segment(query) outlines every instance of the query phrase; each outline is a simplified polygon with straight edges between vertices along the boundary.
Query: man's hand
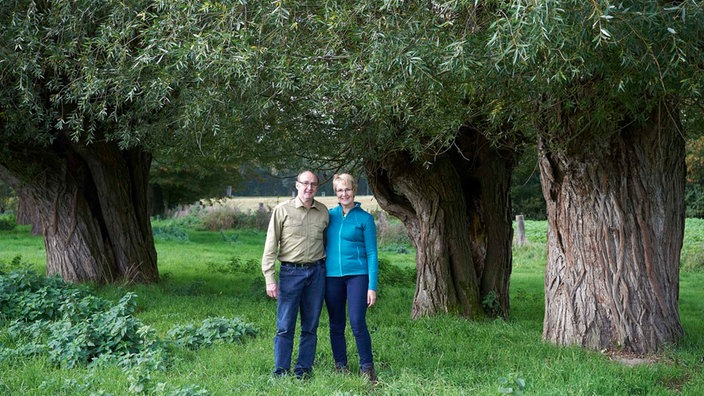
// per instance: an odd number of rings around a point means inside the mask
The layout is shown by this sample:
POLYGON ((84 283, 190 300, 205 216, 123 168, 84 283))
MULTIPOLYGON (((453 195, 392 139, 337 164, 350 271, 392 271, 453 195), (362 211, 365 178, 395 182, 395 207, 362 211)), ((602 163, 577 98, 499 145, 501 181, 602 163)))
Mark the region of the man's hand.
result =
POLYGON ((266 292, 268 296, 274 299, 277 299, 278 295, 278 287, 276 283, 271 283, 273 284, 267 284, 266 287, 266 292))

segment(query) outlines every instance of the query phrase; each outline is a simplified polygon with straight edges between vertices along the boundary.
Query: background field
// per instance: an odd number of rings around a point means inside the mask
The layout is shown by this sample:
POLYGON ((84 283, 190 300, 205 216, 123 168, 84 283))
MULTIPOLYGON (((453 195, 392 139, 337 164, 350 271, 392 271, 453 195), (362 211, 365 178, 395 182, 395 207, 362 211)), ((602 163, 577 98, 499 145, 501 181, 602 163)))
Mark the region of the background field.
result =
MULTIPOLYGON (((259 208, 259 204, 261 203, 272 208, 278 204, 292 198, 290 197, 234 197, 212 202, 215 206, 219 205, 234 206, 245 212, 250 211, 254 212, 259 208)), ((378 203, 374 197, 370 195, 365 196, 359 195, 354 199, 361 203, 363 208, 370 212, 376 212, 380 210, 378 203)), ((316 196, 315 199, 323 203, 329 208, 337 205, 337 197, 333 195, 326 196, 316 196)))

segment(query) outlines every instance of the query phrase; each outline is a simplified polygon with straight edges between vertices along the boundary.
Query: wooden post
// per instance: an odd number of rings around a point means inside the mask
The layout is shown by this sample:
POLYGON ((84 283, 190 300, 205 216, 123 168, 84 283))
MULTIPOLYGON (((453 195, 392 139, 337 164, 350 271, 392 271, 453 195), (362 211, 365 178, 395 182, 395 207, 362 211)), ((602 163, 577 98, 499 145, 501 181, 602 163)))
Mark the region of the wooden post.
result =
POLYGON ((522 246, 526 244, 527 242, 525 238, 525 231, 524 216, 522 215, 517 215, 516 218, 517 229, 516 240, 517 246, 522 246))

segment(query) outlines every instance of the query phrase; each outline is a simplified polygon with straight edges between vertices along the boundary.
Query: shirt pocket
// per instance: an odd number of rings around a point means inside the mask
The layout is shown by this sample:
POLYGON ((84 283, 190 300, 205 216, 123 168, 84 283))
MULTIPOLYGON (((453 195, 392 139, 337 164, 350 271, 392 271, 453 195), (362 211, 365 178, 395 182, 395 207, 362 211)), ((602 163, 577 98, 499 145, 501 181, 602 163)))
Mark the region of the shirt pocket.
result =
POLYGON ((306 230, 305 223, 300 219, 287 218, 285 225, 284 223, 285 230, 285 234, 300 237, 306 237, 305 230, 306 230))
POLYGON ((311 229, 314 234, 310 236, 312 237, 322 237, 326 229, 327 225, 320 222, 316 222, 311 228, 311 229))

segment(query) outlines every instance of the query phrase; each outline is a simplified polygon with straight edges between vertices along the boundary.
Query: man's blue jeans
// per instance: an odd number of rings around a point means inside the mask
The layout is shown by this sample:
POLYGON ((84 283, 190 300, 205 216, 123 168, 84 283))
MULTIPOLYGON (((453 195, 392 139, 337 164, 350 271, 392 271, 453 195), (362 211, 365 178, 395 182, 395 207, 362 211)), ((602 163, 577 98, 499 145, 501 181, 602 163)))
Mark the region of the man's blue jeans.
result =
POLYGON ((324 263, 307 267, 296 267, 284 265, 280 266, 279 281, 279 292, 277 300, 277 330, 274 340, 275 375, 280 375, 290 371, 297 318, 300 310, 301 322, 301 329, 298 359, 294 371, 296 375, 301 376, 311 371, 314 361, 317 343, 317 332, 324 296, 326 269, 324 263))
POLYGON ((355 339, 360 361, 360 369, 373 368, 373 361, 371 339, 366 322, 368 281, 368 275, 353 275, 340 277, 327 277, 326 282, 325 300, 330 322, 330 338, 333 357, 337 366, 348 366, 345 336, 345 329, 347 320, 346 313, 346 305, 349 312, 350 325, 355 339))

